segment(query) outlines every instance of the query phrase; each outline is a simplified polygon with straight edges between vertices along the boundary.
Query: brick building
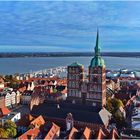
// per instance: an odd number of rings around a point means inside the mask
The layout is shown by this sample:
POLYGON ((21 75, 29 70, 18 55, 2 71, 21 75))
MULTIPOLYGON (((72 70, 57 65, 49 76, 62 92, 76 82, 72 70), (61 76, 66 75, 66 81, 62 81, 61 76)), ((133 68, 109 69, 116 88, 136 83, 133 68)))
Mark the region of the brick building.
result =
POLYGON ((81 93, 81 85, 84 79, 84 69, 83 65, 80 64, 76 62, 68 66, 68 76, 67 74, 68 82, 67 84, 68 88, 68 100, 72 100, 73 104, 76 100, 76 102, 80 102, 80 103, 82 102, 81 93))
POLYGON ((99 34, 97 30, 96 46, 95 47, 95 55, 92 59, 90 63, 89 68, 88 81, 85 81, 84 76, 84 66, 78 63, 74 63, 68 66, 68 74, 67 78, 68 86, 68 100, 71 100, 72 103, 77 103, 81 102, 85 104, 102 107, 102 106, 106 105, 106 67, 104 61, 101 56, 100 52, 99 41, 99 34))

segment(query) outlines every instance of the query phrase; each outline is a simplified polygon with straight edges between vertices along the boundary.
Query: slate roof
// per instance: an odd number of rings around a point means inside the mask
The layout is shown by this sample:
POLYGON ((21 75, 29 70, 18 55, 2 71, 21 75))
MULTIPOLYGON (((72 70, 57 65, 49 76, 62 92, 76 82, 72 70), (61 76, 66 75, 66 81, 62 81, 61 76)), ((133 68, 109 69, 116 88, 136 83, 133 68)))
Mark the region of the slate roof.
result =
POLYGON ((140 131, 139 130, 129 129, 125 129, 125 130, 121 132, 121 136, 124 137, 129 137, 131 139, 140 139, 140 131))
MULTIPOLYGON (((76 104, 72 104, 67 101, 62 101, 64 102, 60 102, 59 105, 60 107, 65 108, 70 108, 76 110, 85 110, 87 112, 98 112, 102 109, 99 107, 86 105, 78 104, 74 105, 76 104)), ((58 104, 56 102, 48 101, 46 102, 45 103, 46 106, 51 106, 49 107, 55 106, 55 108, 58 104)))
POLYGON ((77 105, 75 105, 75 109, 71 103, 72 106, 71 107, 65 106, 61 107, 63 106, 59 105, 60 107, 61 108, 56 108, 58 107, 51 105, 53 106, 50 106, 45 103, 42 104, 38 105, 39 106, 34 106, 31 112, 31 113, 33 116, 37 116, 41 115, 45 117, 59 118, 64 119, 65 119, 68 113, 72 113, 73 115, 74 120, 84 122, 92 123, 96 124, 100 124, 103 125, 103 122, 98 112, 94 112, 92 109, 92 112, 89 112, 88 110, 82 108, 82 106, 78 109, 77 105))

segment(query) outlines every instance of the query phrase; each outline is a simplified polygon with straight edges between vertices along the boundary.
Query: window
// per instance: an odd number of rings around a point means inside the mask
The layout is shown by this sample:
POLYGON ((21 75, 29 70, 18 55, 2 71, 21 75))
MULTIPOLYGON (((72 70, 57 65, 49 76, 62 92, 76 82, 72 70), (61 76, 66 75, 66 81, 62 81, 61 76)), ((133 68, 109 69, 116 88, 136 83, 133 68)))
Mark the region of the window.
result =
POLYGON ((101 77, 98 78, 98 83, 101 83, 101 77))
POLYGON ((71 72, 71 67, 69 67, 68 71, 71 72))
POLYGON ((98 68, 98 74, 101 74, 101 68, 98 68))
POLYGON ((71 74, 69 74, 69 79, 71 79, 71 74))
POLYGON ((89 80, 92 81, 92 75, 88 75, 90 76, 89 80))
POLYGON ((76 75, 76 80, 79 80, 79 75, 76 75))
POLYGON ((89 93, 87 93, 87 98, 89 98, 89 93))
POLYGON ((78 97, 77 91, 75 91, 75 97, 78 97))
POLYGON ((100 92, 101 92, 101 86, 99 85, 96 87, 98 88, 97 91, 100 92))
POLYGON ((79 84, 80 83, 76 82, 76 87, 79 88, 79 84))
POLYGON ((81 96, 81 92, 78 91, 78 94, 80 98, 81 96))
POLYGON ((75 85, 75 82, 72 82, 72 86, 74 89, 75 85))
POLYGON ((76 73, 79 73, 79 69, 77 67, 76 69, 76 73))
POLYGON ((71 91, 70 89, 68 96, 71 96, 71 91))
POLYGON ((94 77, 94 82, 98 82, 98 78, 96 77, 94 77))
POLYGON ((75 92, 76 91, 72 90, 72 96, 75 96, 75 92))
POLYGON ((90 98, 93 98, 92 92, 90 95, 90 98))
POLYGON ((94 85, 94 90, 97 91, 97 85, 94 85))
POLYGON ((69 81, 69 85, 67 86, 71 87, 71 81, 69 81))
POLYGON ((72 68, 72 73, 75 73, 75 68, 72 68))
POLYGON ((73 81, 75 79, 75 75, 72 75, 71 78, 73 81))
POLYGON ((92 90, 92 85, 90 85, 90 90, 92 90))

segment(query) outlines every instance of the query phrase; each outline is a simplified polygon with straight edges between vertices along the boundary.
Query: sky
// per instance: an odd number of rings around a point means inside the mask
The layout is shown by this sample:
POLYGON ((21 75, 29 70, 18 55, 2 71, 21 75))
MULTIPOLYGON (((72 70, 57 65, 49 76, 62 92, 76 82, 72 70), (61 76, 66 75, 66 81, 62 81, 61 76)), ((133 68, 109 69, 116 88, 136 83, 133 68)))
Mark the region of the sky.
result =
POLYGON ((98 1, 100 2, 94 1, 34 1, 0 1, 0 52, 89 52, 94 50, 96 35, 96 31, 99 27, 100 36, 100 46, 103 52, 133 52, 140 51, 140 1, 135 2, 129 1, 98 1))

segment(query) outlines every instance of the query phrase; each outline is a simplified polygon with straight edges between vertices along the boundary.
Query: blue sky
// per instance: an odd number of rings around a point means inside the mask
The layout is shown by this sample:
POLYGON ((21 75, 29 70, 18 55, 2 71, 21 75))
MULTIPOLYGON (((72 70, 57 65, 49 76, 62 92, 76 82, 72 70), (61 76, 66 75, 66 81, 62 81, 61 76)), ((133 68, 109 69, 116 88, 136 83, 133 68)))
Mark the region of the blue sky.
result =
POLYGON ((103 52, 114 51, 124 52, 129 51, 140 51, 140 2, 117 2, 113 2, 108 1, 104 2, 86 1, 53 1, 55 2, 47 1, 22 1, 6 1, 4 2, 0 1, 0 52, 40 52, 58 52, 81 51, 83 52, 88 51, 92 51, 95 45, 96 31, 97 27, 99 27, 100 33, 100 45, 103 52))

